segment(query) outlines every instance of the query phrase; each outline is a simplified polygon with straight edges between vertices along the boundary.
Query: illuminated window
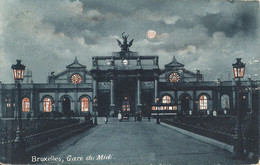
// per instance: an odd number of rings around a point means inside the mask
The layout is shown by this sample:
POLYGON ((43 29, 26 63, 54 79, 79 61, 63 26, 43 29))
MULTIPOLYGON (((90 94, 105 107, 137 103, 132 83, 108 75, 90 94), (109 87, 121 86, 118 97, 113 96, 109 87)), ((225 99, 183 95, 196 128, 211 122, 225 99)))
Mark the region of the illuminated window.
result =
POLYGON ((163 96, 162 101, 162 103, 168 104, 166 103, 171 103, 171 97, 166 95, 167 96, 163 96))
POLYGON ((22 108, 23 112, 29 112, 30 110, 30 105, 29 98, 24 98, 22 101, 22 108))
POLYGON ((87 97, 83 97, 81 100, 81 110, 82 112, 86 112, 89 111, 89 101, 87 97))
POLYGON ((52 103, 51 98, 47 97, 44 99, 43 105, 44 107, 44 112, 51 112, 52 110, 52 105, 51 107, 52 103))
POLYGON ((229 96, 225 94, 226 95, 222 95, 221 100, 221 107, 224 109, 229 109, 230 107, 230 100, 229 96))
POLYGON ((206 95, 201 95, 199 99, 199 109, 202 110, 207 110, 208 108, 208 99, 206 95))
POLYGON ((71 82, 74 84, 78 84, 82 82, 82 77, 78 74, 73 74, 71 77, 71 82))

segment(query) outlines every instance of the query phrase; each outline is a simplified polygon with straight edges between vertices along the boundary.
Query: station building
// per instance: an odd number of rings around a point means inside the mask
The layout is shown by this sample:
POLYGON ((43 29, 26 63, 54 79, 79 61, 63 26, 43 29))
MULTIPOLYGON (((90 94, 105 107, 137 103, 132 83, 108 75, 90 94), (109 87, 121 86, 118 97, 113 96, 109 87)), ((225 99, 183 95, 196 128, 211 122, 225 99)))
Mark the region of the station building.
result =
MULTIPOLYGON (((36 118, 39 114, 57 112, 65 114, 70 113, 77 116, 83 116, 88 112, 94 115, 93 101, 95 96, 97 99, 97 105, 96 109, 98 116, 111 115, 116 114, 120 111, 128 111, 131 115, 141 111, 145 115, 150 111, 157 97, 158 97, 161 104, 161 110, 170 110, 179 114, 210 114, 214 111, 221 113, 229 113, 235 110, 236 91, 237 93, 235 81, 204 81, 203 75, 199 70, 191 71, 185 69, 185 65, 181 63, 173 56, 172 61, 160 68, 158 62, 159 56, 143 55, 139 55, 138 52, 129 51, 133 41, 127 42, 127 37, 122 34, 123 42, 117 40, 122 51, 113 52, 111 56, 92 56, 92 65, 89 71, 85 65, 79 63, 77 58, 70 64, 66 66, 65 70, 58 74, 52 73, 48 78, 48 82, 44 83, 22 82, 22 105, 23 117, 30 113, 36 118)), ((17 112, 17 90, 14 84, 6 84, 0 83, 0 117, 5 118, 15 117, 17 112)), ((255 106, 257 109, 259 98, 259 92, 258 87, 259 81, 249 80, 242 82, 242 93, 240 97, 240 105, 246 112, 250 112, 255 106)))

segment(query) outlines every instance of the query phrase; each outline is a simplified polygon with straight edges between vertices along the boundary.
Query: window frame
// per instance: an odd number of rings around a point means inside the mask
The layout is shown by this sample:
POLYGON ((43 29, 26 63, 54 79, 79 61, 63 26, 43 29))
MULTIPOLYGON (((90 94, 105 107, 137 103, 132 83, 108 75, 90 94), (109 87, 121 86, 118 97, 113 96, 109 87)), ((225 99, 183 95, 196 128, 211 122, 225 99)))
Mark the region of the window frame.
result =
POLYGON ((172 97, 168 95, 163 95, 161 101, 162 99, 162 103, 165 104, 171 104, 172 102, 172 97))
POLYGON ((89 104, 90 102, 88 97, 84 96, 83 97, 82 96, 80 100, 81 112, 89 112, 89 104), (87 110, 85 111, 86 110, 83 111, 84 106, 83 108, 84 103, 83 105, 84 102, 86 105, 87 110), (85 99, 87 100, 83 102, 83 99, 85 99))
POLYGON ((202 110, 208 110, 208 105, 209 97, 205 94, 203 94, 199 96, 199 108, 200 112, 202 110))
POLYGON ((51 97, 45 97, 43 100, 43 112, 48 112, 52 112, 52 102, 53 102, 51 97), (48 106, 49 110, 47 111, 46 108, 48 106), (45 105, 47 104, 48 102, 48 105, 45 105), (46 100, 47 99, 49 100, 46 100))
POLYGON ((24 97, 22 101, 22 111, 25 112, 29 112, 30 110, 30 99, 28 97, 24 97), (26 100, 25 101, 25 99, 26 99, 26 100), (27 103, 29 104, 26 104, 27 103))

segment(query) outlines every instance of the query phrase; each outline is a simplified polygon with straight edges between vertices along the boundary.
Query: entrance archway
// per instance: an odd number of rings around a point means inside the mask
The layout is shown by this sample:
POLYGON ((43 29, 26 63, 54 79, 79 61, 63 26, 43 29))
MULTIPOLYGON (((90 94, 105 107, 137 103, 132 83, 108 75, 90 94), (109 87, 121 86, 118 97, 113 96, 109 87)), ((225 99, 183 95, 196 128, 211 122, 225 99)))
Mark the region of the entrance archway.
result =
POLYGON ((190 110, 190 96, 187 94, 183 94, 181 97, 181 111, 184 112, 190 110))
POLYGON ((130 108, 130 113, 133 114, 135 113, 136 107, 136 101, 137 97, 136 90, 136 79, 132 78, 124 78, 120 80, 118 80, 115 84, 115 103, 117 112, 119 109, 121 112, 123 105, 126 97, 128 102, 129 102, 130 108))
POLYGON ((65 112, 65 114, 69 112, 70 112, 71 108, 71 101, 69 97, 67 96, 66 96, 62 98, 62 110, 64 114, 65 112))
POLYGON ((98 116, 104 116, 108 114, 109 114, 110 100, 109 93, 107 92, 102 92, 98 93, 98 107, 97 112, 98 110, 98 116))

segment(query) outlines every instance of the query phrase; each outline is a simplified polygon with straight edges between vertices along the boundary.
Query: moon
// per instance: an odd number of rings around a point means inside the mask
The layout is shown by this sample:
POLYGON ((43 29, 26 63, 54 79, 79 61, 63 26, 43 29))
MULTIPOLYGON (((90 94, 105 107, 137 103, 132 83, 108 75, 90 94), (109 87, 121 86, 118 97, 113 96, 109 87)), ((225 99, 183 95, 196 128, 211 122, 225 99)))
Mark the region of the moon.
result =
POLYGON ((147 37, 150 39, 154 39, 156 36, 156 31, 152 30, 148 30, 147 33, 147 37))

